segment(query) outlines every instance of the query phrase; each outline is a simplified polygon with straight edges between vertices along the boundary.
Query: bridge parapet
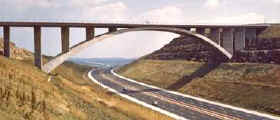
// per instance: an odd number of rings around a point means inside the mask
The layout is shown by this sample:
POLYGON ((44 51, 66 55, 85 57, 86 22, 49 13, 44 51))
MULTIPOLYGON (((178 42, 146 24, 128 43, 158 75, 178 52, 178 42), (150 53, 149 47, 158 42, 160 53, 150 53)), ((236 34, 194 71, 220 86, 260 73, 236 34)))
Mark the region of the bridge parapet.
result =
POLYGON ((270 26, 269 24, 247 25, 198 25, 183 25, 157 24, 137 24, 111 23, 85 23, 71 22, 73 23, 65 22, 7 22, 4 21, 0 22, 0 26, 20 27, 32 27, 36 26, 49 27, 61 27, 65 26, 72 27, 85 27, 104 28, 114 27, 117 28, 126 28, 145 27, 165 27, 184 28, 182 29, 189 28, 230 28, 239 28, 241 27, 259 29, 265 29, 265 28, 270 26))

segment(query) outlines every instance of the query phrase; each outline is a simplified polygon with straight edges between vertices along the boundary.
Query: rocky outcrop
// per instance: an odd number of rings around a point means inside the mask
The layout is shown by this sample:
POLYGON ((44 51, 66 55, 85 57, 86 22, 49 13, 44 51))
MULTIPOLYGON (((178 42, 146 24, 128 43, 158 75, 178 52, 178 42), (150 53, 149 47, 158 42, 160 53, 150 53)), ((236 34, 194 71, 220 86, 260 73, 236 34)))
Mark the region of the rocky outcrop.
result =
POLYGON ((231 61, 234 62, 245 62, 262 63, 276 63, 280 64, 280 49, 275 49, 277 50, 258 50, 246 51, 242 51, 236 52, 235 56, 234 57, 231 61))
POLYGON ((217 60, 225 62, 225 61, 230 62, 245 62, 264 63, 280 63, 280 49, 278 50, 279 49, 272 50, 269 48, 267 48, 271 50, 253 50, 241 51, 237 51, 234 56, 231 60, 226 60, 226 58, 220 53, 219 52, 212 49, 206 45, 201 44, 197 38, 189 36, 184 36, 186 37, 182 37, 176 38, 166 45, 160 49, 156 51, 151 54, 144 57, 145 59, 166 60, 172 60, 181 59, 193 61, 206 62, 210 60, 217 60))
POLYGON ((188 60, 205 62, 206 61, 211 57, 213 52, 210 47, 206 46, 199 42, 198 38, 190 36, 185 36, 183 37, 175 38, 175 39, 171 41, 171 42, 160 49, 145 57, 147 59, 169 60, 176 59, 183 59, 188 60))

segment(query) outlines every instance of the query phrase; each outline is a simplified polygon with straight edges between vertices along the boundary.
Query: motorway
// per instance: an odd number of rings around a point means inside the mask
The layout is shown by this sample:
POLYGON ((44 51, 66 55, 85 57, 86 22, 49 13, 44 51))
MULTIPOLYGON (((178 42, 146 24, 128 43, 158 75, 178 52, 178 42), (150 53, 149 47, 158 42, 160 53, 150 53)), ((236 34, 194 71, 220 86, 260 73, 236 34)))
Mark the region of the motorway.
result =
POLYGON ((114 75, 110 69, 101 69, 97 70, 94 70, 89 73, 90 76, 96 80, 94 81, 98 83, 113 89, 121 94, 125 94, 126 95, 134 98, 145 103, 152 105, 163 110, 182 117, 187 120, 244 120, 275 120, 276 117, 268 117, 265 115, 255 114, 250 112, 242 111, 218 105, 203 101, 176 94, 171 93, 161 89, 157 89, 153 88, 133 82, 127 80, 114 75))

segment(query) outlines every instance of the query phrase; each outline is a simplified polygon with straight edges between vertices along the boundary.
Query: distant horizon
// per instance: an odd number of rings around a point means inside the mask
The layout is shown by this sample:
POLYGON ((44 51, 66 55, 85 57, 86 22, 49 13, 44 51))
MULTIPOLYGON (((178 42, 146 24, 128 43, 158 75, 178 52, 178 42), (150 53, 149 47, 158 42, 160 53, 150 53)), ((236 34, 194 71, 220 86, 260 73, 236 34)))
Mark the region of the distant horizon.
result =
POLYGON ((135 58, 131 58, 119 57, 94 57, 90 58, 84 57, 72 57, 69 59, 137 59, 142 57, 135 58))

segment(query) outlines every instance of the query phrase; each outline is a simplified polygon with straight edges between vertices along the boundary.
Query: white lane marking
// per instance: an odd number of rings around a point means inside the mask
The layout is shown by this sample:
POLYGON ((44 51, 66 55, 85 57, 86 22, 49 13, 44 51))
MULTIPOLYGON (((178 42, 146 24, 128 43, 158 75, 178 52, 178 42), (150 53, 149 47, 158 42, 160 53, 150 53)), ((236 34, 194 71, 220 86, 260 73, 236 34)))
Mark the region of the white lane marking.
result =
POLYGON ((207 100, 205 99, 192 96, 185 94, 184 94, 177 92, 171 91, 164 89, 154 86, 139 82, 136 81, 129 78, 127 78, 116 73, 115 73, 113 69, 111 69, 111 73, 116 76, 122 79, 124 79, 128 81, 142 85, 148 87, 161 90, 169 93, 185 97, 197 100, 203 102, 210 103, 208 104, 213 104, 218 106, 222 106, 223 107, 232 109, 238 111, 244 112, 246 113, 255 115, 268 118, 278 120, 280 120, 280 117, 278 117, 266 114, 251 110, 243 109, 245 108, 240 108, 229 105, 228 105, 221 103, 216 102, 207 100))
POLYGON ((102 84, 95 79, 91 74, 93 71, 92 69, 88 74, 88 76, 92 81, 106 89, 107 89, 112 92, 116 93, 117 95, 121 95, 120 96, 125 98, 138 104, 151 109, 153 110, 161 113, 177 120, 190 120, 183 117, 170 112, 154 106, 146 103, 144 102, 129 96, 125 94, 119 92, 114 89, 111 88, 107 86, 102 84))
MULTIPOLYGON (((144 92, 141 94, 145 94, 145 95, 154 97, 166 102, 173 104, 175 104, 188 109, 194 111, 214 117, 218 118, 222 120, 243 120, 241 119, 236 117, 221 113, 214 111, 209 110, 204 108, 189 104, 179 101, 177 101, 171 98, 166 97, 156 93, 150 92, 144 92)), ((115 81, 115 80, 109 77, 104 74, 102 74, 102 77, 120 86, 125 86, 131 90, 136 91, 142 90, 138 88, 137 87, 126 84, 119 81, 115 81)))

